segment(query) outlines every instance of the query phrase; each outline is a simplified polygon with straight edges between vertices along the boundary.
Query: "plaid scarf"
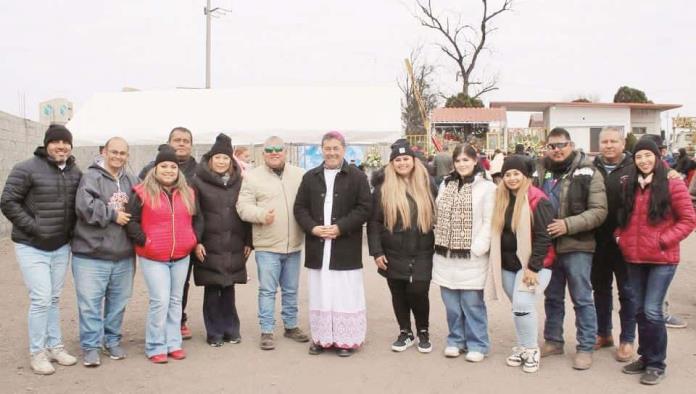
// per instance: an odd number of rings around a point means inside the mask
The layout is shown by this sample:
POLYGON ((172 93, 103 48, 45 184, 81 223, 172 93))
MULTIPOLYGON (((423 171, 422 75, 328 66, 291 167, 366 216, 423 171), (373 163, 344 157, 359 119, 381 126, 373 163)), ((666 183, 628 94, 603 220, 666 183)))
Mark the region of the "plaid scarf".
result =
POLYGON ((470 258, 470 250, 472 238, 472 226, 473 222, 472 207, 472 183, 464 183, 460 189, 459 184, 455 179, 446 184, 443 194, 440 197, 437 212, 437 220, 435 228, 435 252, 440 255, 447 257, 449 252, 449 257, 464 258, 470 258))

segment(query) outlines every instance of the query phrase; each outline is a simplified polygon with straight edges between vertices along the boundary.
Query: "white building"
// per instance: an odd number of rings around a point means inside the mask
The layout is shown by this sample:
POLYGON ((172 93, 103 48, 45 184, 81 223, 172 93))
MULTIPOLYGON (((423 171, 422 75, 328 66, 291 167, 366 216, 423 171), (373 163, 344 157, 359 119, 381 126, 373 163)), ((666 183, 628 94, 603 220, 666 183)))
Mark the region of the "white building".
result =
POLYGON ((582 149, 586 152, 599 152, 599 133, 604 126, 618 126, 638 136, 645 134, 661 135, 661 112, 682 107, 678 104, 626 103, 589 103, 567 102, 490 102, 490 108, 501 108, 507 111, 533 112, 542 114, 544 127, 547 131, 557 127, 562 127, 568 130, 577 147, 582 149))
POLYGON ((50 100, 39 103, 39 118, 40 123, 48 125, 49 124, 62 124, 64 125, 72 119, 73 113, 73 104, 68 100, 64 98, 57 98, 50 100))

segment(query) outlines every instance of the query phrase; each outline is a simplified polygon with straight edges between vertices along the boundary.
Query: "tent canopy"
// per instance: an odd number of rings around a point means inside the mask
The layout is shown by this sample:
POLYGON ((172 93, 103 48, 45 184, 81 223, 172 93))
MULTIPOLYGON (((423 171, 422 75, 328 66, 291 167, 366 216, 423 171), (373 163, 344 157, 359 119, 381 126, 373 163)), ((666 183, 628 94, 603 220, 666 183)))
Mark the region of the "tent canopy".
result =
POLYGON ((169 131, 178 125, 188 128, 193 132, 195 143, 212 143, 219 132, 224 132, 231 136, 234 144, 259 144, 272 135, 277 135, 289 143, 318 144, 322 134, 331 130, 342 131, 350 144, 392 142, 401 135, 400 91, 395 87, 278 87, 242 88, 222 90, 183 89, 160 91, 143 91, 100 93, 93 96, 79 109, 67 126, 72 131, 76 146, 100 145, 113 136, 122 136, 131 144, 158 144, 166 141, 169 131))

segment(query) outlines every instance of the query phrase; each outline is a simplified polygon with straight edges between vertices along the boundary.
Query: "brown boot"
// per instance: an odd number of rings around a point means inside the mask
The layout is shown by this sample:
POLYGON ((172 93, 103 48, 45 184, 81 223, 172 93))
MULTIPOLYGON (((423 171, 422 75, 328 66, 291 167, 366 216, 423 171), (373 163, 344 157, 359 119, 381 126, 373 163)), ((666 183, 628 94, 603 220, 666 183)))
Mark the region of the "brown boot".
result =
POLYGON ((275 347, 274 343, 273 334, 271 333, 262 333, 261 336, 260 344, 260 348, 263 350, 273 350, 275 347))
POLYGON ((553 355, 561 355, 564 353, 563 344, 549 341, 545 341, 541 348, 541 357, 545 357, 553 355))
POLYGON ((634 347, 633 343, 622 342, 619 346, 616 353, 615 357, 617 361, 622 362, 626 362, 631 361, 634 357, 634 347))
POLYGON ((598 335, 594 346, 594 350, 598 350, 601 348, 609 347, 613 347, 614 345, 613 337, 611 336, 600 336, 598 335))
POLYGON ((302 331, 299 327, 294 327, 296 328, 289 329, 285 329, 284 336, 298 342, 304 343, 309 341, 309 336, 302 331))
POLYGON ((573 364, 573 368, 577 370, 586 370, 590 368, 592 364, 593 359, 592 358, 592 352, 582 352, 580 351, 576 353, 573 364))

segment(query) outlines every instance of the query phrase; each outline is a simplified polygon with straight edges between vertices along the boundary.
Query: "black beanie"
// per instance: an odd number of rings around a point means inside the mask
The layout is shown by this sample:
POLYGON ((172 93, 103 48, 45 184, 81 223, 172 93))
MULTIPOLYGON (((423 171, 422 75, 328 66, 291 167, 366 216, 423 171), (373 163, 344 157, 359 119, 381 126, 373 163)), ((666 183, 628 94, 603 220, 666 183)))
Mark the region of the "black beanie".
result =
POLYGON ((403 155, 408 155, 415 158, 415 154, 412 150, 408 141, 402 138, 394 142, 391 146, 391 152, 389 162, 393 161, 397 157, 403 155))
POLYGON ((661 157, 660 149, 658 147, 656 143, 649 139, 645 138, 641 138, 635 145, 633 151, 634 156, 638 151, 647 150, 653 152, 657 159, 660 159, 661 157))
POLYGON ((73 143, 72 134, 67 128, 62 125, 56 124, 51 124, 45 133, 44 142, 44 146, 47 146, 50 142, 57 141, 63 141, 69 143, 72 147, 73 143))
POLYGON ((216 138, 216 140, 211 149, 207 155, 211 157, 217 154, 223 154, 228 155, 231 159, 233 156, 233 151, 231 138, 224 133, 220 133, 216 138))
POLYGON ((173 162, 178 164, 178 160, 176 155, 176 151, 169 144, 163 144, 158 147, 158 153, 155 160, 155 166, 162 162, 168 161, 173 162))
POLYGON ((500 174, 504 176, 505 172, 509 170, 514 169, 519 171, 527 177, 531 177, 532 170, 529 162, 529 158, 525 156, 517 154, 513 154, 505 158, 502 167, 500 174))

